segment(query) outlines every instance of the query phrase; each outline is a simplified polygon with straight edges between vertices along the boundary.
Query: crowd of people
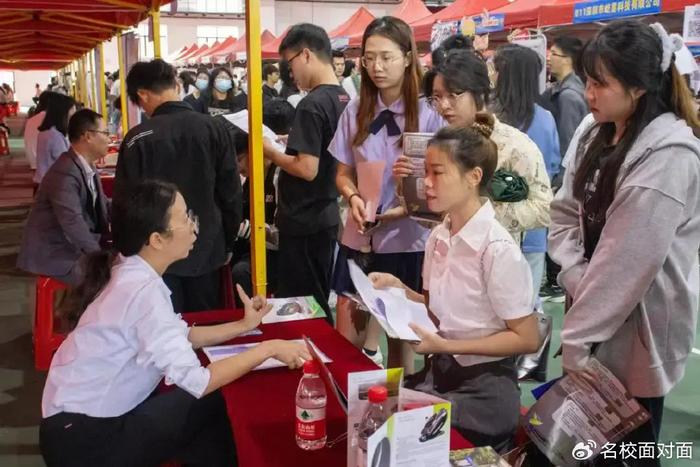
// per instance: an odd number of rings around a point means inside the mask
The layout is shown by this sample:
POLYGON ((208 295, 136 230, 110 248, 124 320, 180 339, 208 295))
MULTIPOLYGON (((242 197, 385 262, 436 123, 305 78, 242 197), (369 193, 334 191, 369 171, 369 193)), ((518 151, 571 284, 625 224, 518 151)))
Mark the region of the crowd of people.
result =
MULTIPOLYGON (((472 442, 505 451, 512 447, 521 405, 515 358, 538 351, 541 341, 536 318, 542 297, 565 295, 569 298, 561 336, 564 372, 587 379, 586 363, 593 356, 609 368, 652 417, 624 441, 658 442, 665 396, 681 380, 694 337, 698 308, 700 225, 700 123, 688 86, 674 65, 675 43, 661 26, 628 20, 608 23, 588 43, 564 35, 553 40, 547 64, 555 83, 542 95, 537 84, 544 63, 534 51, 511 43, 495 50, 492 72, 466 36, 449 37, 433 54, 433 67, 424 74, 410 27, 397 17, 376 18, 363 33, 358 73, 332 48, 326 31, 310 23, 291 26, 280 46, 281 63, 263 67, 264 120, 281 141, 264 140, 266 229, 269 237, 268 267, 275 297, 314 296, 338 331, 378 364, 385 360, 379 349, 382 327, 346 295, 354 292, 347 261, 354 258, 377 288, 400 287, 410 300, 425 304, 438 334, 412 324, 420 342, 388 340, 388 367, 405 367, 408 386, 452 401, 452 425, 472 442), (442 214, 442 223, 428 225, 410 217, 399 187, 417 169, 403 151, 404 133, 433 133, 425 157, 425 195, 430 211, 442 214), (360 190, 361 163, 384 163, 378 206, 369 207, 360 190), (491 189, 495 178, 514 185, 506 194, 491 189), (424 369, 414 372, 415 354, 426 355, 424 369), (328 297, 337 294, 335 324, 328 297)), ((257 326, 269 308, 264 297, 251 298, 247 134, 226 118, 248 104, 241 80, 226 67, 178 74, 173 66, 160 59, 134 64, 126 77, 127 96, 148 117, 125 134, 118 156, 113 200, 105 199, 93 162, 106 153, 107 122, 90 110, 75 111, 74 101, 46 95, 36 146, 38 194, 28 222, 18 264, 29 272, 50 275, 75 287, 61 308, 72 330, 53 358, 42 402, 41 448, 48 465, 151 465, 175 457, 213 466, 235 463, 235 449, 218 388, 238 378, 272 355, 295 369, 310 357, 303 345, 270 340, 242 354, 202 366, 193 349, 229 340, 257 326), (187 327, 177 313, 221 308, 221 267, 233 268, 243 320, 209 327, 187 327), (162 377, 175 391, 152 394, 162 377)), ((660 465, 657 458, 637 465, 660 465)))

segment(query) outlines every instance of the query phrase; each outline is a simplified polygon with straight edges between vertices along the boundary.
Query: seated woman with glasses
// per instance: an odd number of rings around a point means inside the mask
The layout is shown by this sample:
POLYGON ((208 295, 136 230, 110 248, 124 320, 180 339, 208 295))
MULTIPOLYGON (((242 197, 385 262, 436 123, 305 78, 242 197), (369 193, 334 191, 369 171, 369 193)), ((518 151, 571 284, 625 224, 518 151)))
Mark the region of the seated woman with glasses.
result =
MULTIPOLYGON (((493 202, 496 217, 519 244, 525 231, 548 226, 550 222, 549 205, 553 198, 549 179, 542 154, 536 145, 526 134, 511 126, 505 124, 495 118, 494 128, 490 138, 496 144, 498 151, 498 168, 516 174, 524 179, 528 187, 527 199, 514 202, 493 202)), ((468 127, 472 125, 478 112, 484 111, 488 107, 491 90, 487 67, 485 63, 475 52, 467 50, 451 50, 433 73, 423 83, 428 102, 451 126, 468 127)), ((413 171, 412 162, 406 157, 400 157, 394 167, 394 176, 401 178, 410 175, 413 171)))
POLYGON ((128 466, 157 465, 168 460, 177 460, 191 465, 236 466, 235 448, 225 405, 218 389, 245 374, 270 357, 283 361, 291 368, 298 368, 309 356, 304 346, 291 342, 270 339, 243 353, 202 366, 193 349, 226 341, 257 326, 270 308, 263 297, 250 298, 238 287, 245 311, 243 320, 213 326, 189 327, 172 309, 169 290, 162 279, 163 272, 174 262, 187 257, 196 239, 198 223, 174 185, 156 181, 146 181, 122 191, 129 194, 121 197, 118 192, 113 203, 112 222, 114 246, 118 254, 115 259, 106 251, 89 256, 85 280, 68 299, 63 311, 74 327, 54 356, 43 393, 40 433, 41 452, 48 466, 128 466), (153 394, 161 380, 174 389, 153 394))

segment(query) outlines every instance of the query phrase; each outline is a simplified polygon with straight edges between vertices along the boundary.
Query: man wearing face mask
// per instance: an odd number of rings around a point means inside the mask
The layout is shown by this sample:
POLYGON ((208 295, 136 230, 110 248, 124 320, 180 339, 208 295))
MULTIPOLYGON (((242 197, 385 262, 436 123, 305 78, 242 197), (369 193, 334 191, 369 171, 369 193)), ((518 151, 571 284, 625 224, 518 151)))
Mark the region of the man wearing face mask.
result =
POLYGON ((162 277, 172 292, 171 298, 176 313, 221 308, 220 269, 230 258, 229 254, 237 237, 241 217, 241 187, 234 150, 235 145, 232 134, 222 121, 196 112, 187 104, 179 100, 174 68, 163 60, 157 59, 150 62, 138 62, 130 70, 126 80, 128 98, 142 108, 149 118, 129 131, 124 138, 118 158, 114 188, 115 194, 128 189, 131 184, 147 179, 157 179, 175 184, 185 199, 187 205, 199 219, 199 233, 193 249, 188 257, 171 265, 162 277))

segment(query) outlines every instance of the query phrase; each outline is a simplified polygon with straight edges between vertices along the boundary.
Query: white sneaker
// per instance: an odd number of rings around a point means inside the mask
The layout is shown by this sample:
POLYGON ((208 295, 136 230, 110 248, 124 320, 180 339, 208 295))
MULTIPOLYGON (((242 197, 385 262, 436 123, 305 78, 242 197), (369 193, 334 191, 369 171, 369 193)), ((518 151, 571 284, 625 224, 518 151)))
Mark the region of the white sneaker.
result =
POLYGON ((381 350, 378 348, 376 353, 374 355, 370 355, 366 352, 364 348, 363 347, 362 352, 367 358, 368 358, 374 362, 378 367, 383 368, 384 368, 383 363, 383 356, 381 350))

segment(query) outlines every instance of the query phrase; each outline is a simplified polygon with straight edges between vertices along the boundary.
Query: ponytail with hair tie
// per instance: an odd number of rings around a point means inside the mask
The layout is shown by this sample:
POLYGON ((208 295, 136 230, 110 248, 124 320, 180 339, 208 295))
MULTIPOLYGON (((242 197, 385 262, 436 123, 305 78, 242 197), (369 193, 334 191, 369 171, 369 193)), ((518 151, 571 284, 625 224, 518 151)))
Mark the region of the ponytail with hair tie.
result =
POLYGON ((111 274, 111 268, 115 259, 115 255, 111 251, 105 250, 101 250, 89 254, 81 260, 84 267, 84 278, 80 285, 74 289, 70 290, 64 303, 59 309, 59 313, 66 321, 70 330, 73 330, 77 325, 80 318, 87 307, 99 294, 110 280, 111 274))
POLYGON ((483 136, 489 140, 494 130, 495 120, 492 114, 485 112, 477 112, 474 123, 473 122, 472 127, 476 130, 483 136))

